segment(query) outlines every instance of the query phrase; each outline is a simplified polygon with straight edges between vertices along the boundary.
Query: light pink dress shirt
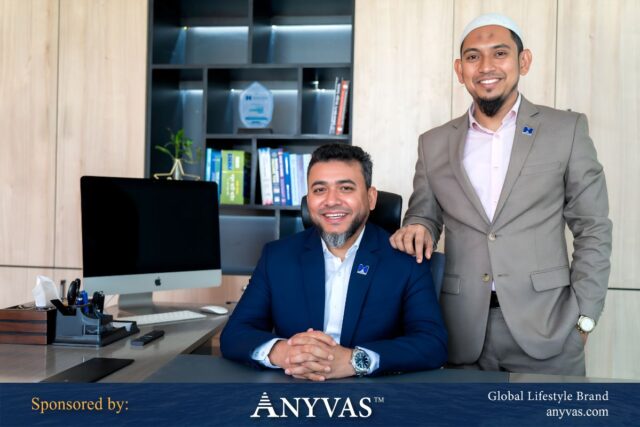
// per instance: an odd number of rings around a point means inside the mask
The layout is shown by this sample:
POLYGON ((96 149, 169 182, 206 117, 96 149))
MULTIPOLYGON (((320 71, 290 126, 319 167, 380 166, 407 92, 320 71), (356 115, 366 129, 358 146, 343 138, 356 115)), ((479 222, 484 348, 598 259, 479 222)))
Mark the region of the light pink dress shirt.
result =
POLYGON ((468 114, 470 124, 465 143, 463 158, 463 166, 483 206, 488 218, 492 221, 504 182, 510 160, 514 137, 518 109, 521 101, 521 95, 519 95, 514 105, 504 118, 499 129, 494 132, 481 126, 473 116, 474 106, 470 107, 468 114))
MULTIPOLYGON (((504 118, 498 130, 494 132, 480 125, 473 116, 474 104, 469 109, 469 128, 466 139, 463 155, 463 165, 471 183, 477 194, 490 221, 492 221, 501 193, 509 164, 515 135, 517 114, 521 100, 521 95, 519 94, 516 102, 504 118)), ((495 291, 495 284, 493 280, 490 287, 495 291)))

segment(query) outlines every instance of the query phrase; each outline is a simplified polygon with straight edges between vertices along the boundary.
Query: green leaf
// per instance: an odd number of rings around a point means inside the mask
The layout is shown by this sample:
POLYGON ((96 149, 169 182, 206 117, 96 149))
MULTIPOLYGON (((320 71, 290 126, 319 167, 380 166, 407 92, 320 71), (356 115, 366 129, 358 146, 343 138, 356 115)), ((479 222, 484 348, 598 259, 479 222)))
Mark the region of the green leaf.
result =
POLYGON ((169 150, 162 146, 156 145, 155 148, 156 149, 159 151, 168 155, 173 159, 174 159, 174 157, 172 153, 169 150))
POLYGON ((167 128, 170 138, 168 142, 164 144, 164 147, 156 146, 157 149, 170 156, 174 159, 182 160, 186 163, 192 164, 200 161, 202 154, 201 147, 196 147, 196 159, 194 160, 193 150, 194 148, 194 141, 185 136, 185 132, 182 128, 175 133, 169 128, 167 128))

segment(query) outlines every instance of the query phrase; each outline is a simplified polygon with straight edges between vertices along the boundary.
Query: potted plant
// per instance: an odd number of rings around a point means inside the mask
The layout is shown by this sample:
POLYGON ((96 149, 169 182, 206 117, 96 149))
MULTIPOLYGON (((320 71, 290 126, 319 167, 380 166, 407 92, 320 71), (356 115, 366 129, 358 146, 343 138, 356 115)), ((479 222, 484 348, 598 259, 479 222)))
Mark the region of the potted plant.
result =
POLYGON ((194 153, 193 141, 185 136, 184 129, 180 129, 175 133, 168 129, 170 136, 169 141, 163 145, 156 145, 155 149, 168 155, 174 161, 171 170, 167 173, 155 173, 153 177, 157 179, 165 177, 168 179, 179 180, 186 178, 191 178, 197 180, 201 178, 196 175, 192 175, 184 173, 183 163, 192 164, 198 163, 201 159, 202 151, 200 147, 196 148, 194 153))

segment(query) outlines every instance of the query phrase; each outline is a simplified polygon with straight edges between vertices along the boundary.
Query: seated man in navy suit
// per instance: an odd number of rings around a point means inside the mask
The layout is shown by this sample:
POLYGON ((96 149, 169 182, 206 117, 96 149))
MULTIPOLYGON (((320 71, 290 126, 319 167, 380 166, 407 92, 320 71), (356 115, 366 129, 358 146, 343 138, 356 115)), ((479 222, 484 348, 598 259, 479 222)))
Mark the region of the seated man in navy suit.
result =
POLYGON ((320 146, 313 154, 308 171, 308 210, 315 226, 295 235, 267 244, 243 296, 232 314, 221 336, 221 350, 225 358, 271 368, 284 368, 286 375, 320 381, 333 378, 439 368, 447 359, 447 337, 427 263, 417 264, 411 256, 395 250, 389 245, 389 233, 366 220, 376 204, 377 192, 371 185, 372 163, 368 154, 358 147, 340 144, 320 146))

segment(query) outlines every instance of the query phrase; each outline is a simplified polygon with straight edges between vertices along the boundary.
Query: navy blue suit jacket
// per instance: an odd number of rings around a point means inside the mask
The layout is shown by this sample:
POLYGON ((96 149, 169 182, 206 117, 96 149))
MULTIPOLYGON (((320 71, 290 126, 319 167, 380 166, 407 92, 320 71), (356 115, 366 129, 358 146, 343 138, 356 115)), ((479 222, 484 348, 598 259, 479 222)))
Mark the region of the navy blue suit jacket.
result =
MULTIPOLYGON (((447 359, 447 336, 434 290, 428 263, 417 264, 413 257, 395 250, 389 245, 389 233, 368 222, 356 256, 350 278, 340 341, 341 346, 350 348, 361 346, 380 354, 380 366, 376 373, 430 369, 441 367, 447 359), (370 267, 366 275, 356 273, 360 264, 370 267)), ((251 357, 255 349, 273 338, 288 338, 309 328, 323 331, 325 296, 325 282, 324 259, 320 237, 317 228, 313 227, 300 233, 265 245, 261 257, 245 292, 230 318, 221 336, 221 350, 225 358, 255 364, 251 357)))

